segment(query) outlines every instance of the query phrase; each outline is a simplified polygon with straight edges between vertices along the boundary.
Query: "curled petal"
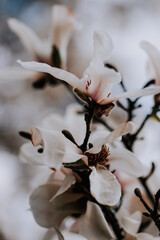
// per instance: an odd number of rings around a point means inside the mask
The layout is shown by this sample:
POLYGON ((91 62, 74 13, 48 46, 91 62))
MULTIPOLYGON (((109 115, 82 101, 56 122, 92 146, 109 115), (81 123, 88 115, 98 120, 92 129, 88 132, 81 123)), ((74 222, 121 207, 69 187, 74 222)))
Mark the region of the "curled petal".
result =
POLYGON ((48 73, 57 78, 66 82, 72 86, 73 87, 77 87, 78 84, 79 86, 79 81, 80 81, 77 77, 69 72, 66 71, 61 69, 49 66, 48 64, 35 62, 34 61, 30 62, 23 62, 20 60, 16 61, 23 67, 29 70, 37 71, 42 72, 48 73))
POLYGON ((46 166, 57 168, 55 169, 60 169, 62 165, 62 163, 65 153, 65 145, 63 136, 60 132, 56 131, 51 131, 41 128, 32 127, 32 142, 34 146, 36 146, 41 145, 43 149, 43 152, 39 154, 41 154, 43 158, 43 164, 48 165, 46 166))
POLYGON ((88 201, 87 206, 87 210, 84 216, 82 216, 79 222, 79 232, 80 234, 88 239, 97 240, 97 239, 104 240, 110 240, 114 238, 111 229, 110 229, 108 224, 104 217, 104 216, 100 208, 97 204, 88 201))
POLYGON ((63 162, 72 162, 76 161, 82 157, 82 156, 84 156, 79 153, 79 149, 72 143, 63 136, 63 134, 57 131, 53 131, 46 129, 33 127, 32 130, 32 141, 35 147, 32 146, 31 143, 24 144, 21 148, 20 155, 20 157, 27 160, 40 165, 45 165, 51 168, 54 168, 58 170, 61 168, 63 162), (37 150, 40 149, 40 151, 37 150))
POLYGON ((117 204, 120 199, 121 195, 121 187, 115 176, 109 171, 99 166, 98 169, 94 168, 90 175, 90 189, 91 193, 98 202, 104 205, 113 206, 117 204))
POLYGON ((23 23, 16 19, 12 18, 11 17, 8 21, 8 24, 10 28, 20 39, 26 48, 37 56, 45 57, 48 56, 49 52, 47 46, 44 45, 44 44, 33 30, 27 26, 23 23))
POLYGON ((156 47, 150 43, 146 41, 142 41, 141 44, 142 49, 145 51, 149 58, 153 66, 156 76, 156 85, 159 86, 160 86, 160 53, 156 47))
POLYGON ((140 177, 145 176, 148 174, 148 170, 144 164, 130 151, 124 148, 122 148, 116 149, 118 148, 110 150, 110 155, 108 158, 110 162, 110 170, 118 170, 123 171, 128 174, 135 177, 140 177))

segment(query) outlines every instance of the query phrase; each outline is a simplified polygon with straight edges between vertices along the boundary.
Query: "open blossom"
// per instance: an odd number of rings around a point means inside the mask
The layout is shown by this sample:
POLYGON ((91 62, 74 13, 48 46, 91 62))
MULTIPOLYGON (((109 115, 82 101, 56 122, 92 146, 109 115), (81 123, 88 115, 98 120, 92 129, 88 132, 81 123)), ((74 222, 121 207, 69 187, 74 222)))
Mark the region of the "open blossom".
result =
MULTIPOLYGON (((47 63, 53 66, 60 67, 66 70, 67 64, 67 48, 73 32, 77 25, 73 15, 70 9, 62 5, 54 5, 51 10, 52 19, 51 24, 51 29, 48 38, 44 40, 40 39, 38 35, 28 26, 16 19, 11 18, 8 21, 9 28, 18 36, 22 43, 25 47, 33 56, 36 61, 47 63), (55 60, 54 54, 58 59, 55 60)), ((6 82, 10 81, 10 83, 19 81, 21 82, 27 80, 31 80, 35 82, 35 87, 38 81, 40 81, 41 85, 45 85, 47 81, 51 81, 48 74, 36 73, 32 71, 27 71, 24 69, 20 69, 16 67, 8 67, 0 70, 0 76, 1 80, 6 82)))
POLYGON ((74 88, 76 88, 88 95, 88 96, 99 104, 104 105, 112 102, 122 98, 126 98, 139 97, 154 94, 160 93, 160 87, 148 88, 149 89, 136 90, 123 93, 117 96, 111 96, 111 91, 113 86, 121 81, 121 77, 120 73, 109 67, 105 66, 105 64, 108 59, 111 52, 113 48, 113 45, 111 40, 107 33, 102 31, 95 31, 93 36, 94 42, 94 50, 92 59, 89 65, 84 72, 83 77, 80 79, 71 73, 64 70, 52 67, 47 64, 40 63, 34 62, 23 62, 19 60, 17 61, 25 68, 31 70, 48 73, 57 78, 68 83, 74 88))
MULTIPOLYGON (((30 161, 36 164, 45 165, 51 168, 59 170, 63 164, 72 163, 82 159, 91 171, 90 178, 90 189, 91 193, 99 203, 106 205, 113 206, 119 201, 121 194, 121 188, 116 178, 104 165, 109 164, 111 170, 122 170, 135 177, 139 177, 147 174, 147 170, 139 160, 129 151, 121 148, 115 149, 111 146, 113 142, 120 138, 122 135, 133 131, 133 124, 130 122, 122 124, 109 134, 108 131, 95 130, 91 136, 90 141, 93 147, 83 152, 80 147, 84 137, 79 132, 74 130, 80 128, 78 117, 82 120, 82 116, 73 113, 74 109, 70 108, 69 110, 71 114, 67 113, 63 121, 56 115, 52 114, 41 122, 41 127, 33 127, 31 133, 32 143, 27 143, 22 146, 20 154, 22 158, 30 161), (60 132, 65 128, 67 129, 67 123, 71 134, 73 129, 73 142, 68 139, 60 132)), ((85 132, 83 124, 82 125, 82 133, 85 132)))

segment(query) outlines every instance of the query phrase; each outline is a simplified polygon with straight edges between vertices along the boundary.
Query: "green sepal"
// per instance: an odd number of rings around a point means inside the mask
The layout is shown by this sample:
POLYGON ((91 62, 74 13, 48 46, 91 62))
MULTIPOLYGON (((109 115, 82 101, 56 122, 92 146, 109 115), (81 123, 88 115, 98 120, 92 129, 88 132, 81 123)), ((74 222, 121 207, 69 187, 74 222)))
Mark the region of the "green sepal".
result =
POLYGON ((87 95, 79 90, 80 89, 75 88, 74 91, 74 92, 79 99, 84 102, 89 104, 90 102, 90 100, 87 95))
POLYGON ((63 164, 65 168, 69 168, 73 170, 89 170, 89 168, 80 158, 78 161, 71 163, 65 163, 63 164))

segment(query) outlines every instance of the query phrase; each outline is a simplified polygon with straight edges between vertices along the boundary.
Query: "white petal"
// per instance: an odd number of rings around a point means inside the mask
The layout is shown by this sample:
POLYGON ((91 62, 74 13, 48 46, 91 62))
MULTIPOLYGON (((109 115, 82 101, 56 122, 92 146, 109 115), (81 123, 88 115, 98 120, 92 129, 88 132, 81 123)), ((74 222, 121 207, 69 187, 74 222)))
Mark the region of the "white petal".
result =
POLYGON ((80 159, 83 155, 81 155, 81 151, 77 148, 78 147, 64 137, 64 136, 61 132, 48 130, 49 129, 37 128, 33 127, 32 130, 32 141, 34 146, 41 145, 42 145, 43 149, 43 153, 41 153, 43 157, 43 161, 47 166, 57 168, 55 169, 60 169, 61 165, 62 167, 62 162, 74 162, 80 159))
POLYGON ((107 136, 106 135, 105 138, 103 133, 102 138, 98 132, 97 136, 96 134, 94 134, 94 138, 92 138, 92 142, 91 143, 93 144, 93 148, 92 148, 87 152, 95 153, 99 152, 103 144, 111 143, 115 141, 120 137, 123 135, 127 134, 128 133, 132 133, 134 129, 134 124, 131 121, 124 123, 120 125, 107 136))
POLYGON ((106 32, 102 31, 95 31, 93 36, 94 42, 94 50, 93 61, 97 61, 97 60, 102 62, 102 63, 109 58, 109 56, 113 48, 113 46, 112 41, 110 37, 106 32))
POLYGON ((6 67, 8 68, 0 69, 0 83, 5 82, 3 83, 7 82, 11 83, 14 82, 14 83, 18 81, 29 80, 29 79, 33 80, 37 79, 37 74, 35 72, 19 68, 15 67, 6 67))
POLYGON ((69 72, 66 71, 61 69, 52 67, 47 64, 43 63, 33 62, 35 61, 29 62, 23 62, 20 60, 16 61, 23 67, 29 70, 37 71, 42 72, 48 73, 57 78, 66 82, 72 86, 73 87, 77 87, 78 84, 79 86, 79 81, 80 81, 77 77, 69 72))
POLYGON ((36 146, 41 145, 43 149, 43 153, 39 153, 43 156, 43 163, 48 166, 56 168, 57 170, 61 168, 63 159, 65 154, 65 144, 63 140, 64 138, 62 134, 60 132, 56 131, 51 131, 41 128, 37 128, 33 127, 32 130, 32 142, 34 146, 36 146))
POLYGON ((160 87, 155 87, 151 88, 147 88, 138 90, 130 91, 123 93, 121 95, 110 98, 104 100, 102 104, 106 104, 111 102, 116 101, 122 98, 136 98, 150 95, 154 95, 160 93, 160 87))
POLYGON ((62 5, 54 5, 52 9, 52 42, 51 44, 56 46, 59 49, 61 58, 62 60, 62 68, 64 69, 66 68, 67 52, 67 48, 70 40, 76 23, 75 22, 74 17, 71 10, 68 8, 62 5))
POLYGON ((68 129, 66 122, 64 120, 63 116, 60 115, 56 113, 51 113, 53 114, 50 114, 43 119, 40 124, 41 126, 41 127, 52 130, 61 131, 64 129, 68 129))
POLYGON ((82 213, 84 207, 82 206, 80 201, 74 202, 72 202, 72 198, 70 198, 70 202, 68 202, 68 198, 67 197, 67 202, 66 204, 65 192, 63 196, 63 200, 58 206, 55 204, 51 204, 50 199, 55 195, 59 188, 59 184, 58 187, 53 181, 53 183, 49 183, 38 187, 32 194, 30 198, 30 200, 31 210, 37 223, 41 226, 44 227, 49 228, 54 226, 54 227, 58 228, 64 218, 73 214, 78 214, 82 213))
POLYGON ((96 200, 100 203, 104 205, 113 206, 117 204, 120 199, 121 195, 121 187, 115 176, 109 171, 108 170, 101 167, 96 168, 98 169, 94 168, 90 175, 90 189, 91 193, 96 200))
POLYGON ((37 223, 41 226, 44 227, 49 228, 53 226, 55 211, 52 204, 51 205, 50 200, 54 195, 57 191, 59 187, 54 184, 46 184, 39 187, 34 191, 30 197, 30 200, 31 210, 37 223))
POLYGON ((51 168, 56 168, 58 171, 61 167, 63 162, 72 162, 76 161, 82 157, 83 155, 79 154, 79 149, 61 134, 60 132, 56 131, 50 131, 46 129, 40 128, 32 128, 32 138, 33 144, 38 147, 33 147, 31 143, 27 143, 23 145, 22 146, 20 152, 20 157, 24 160, 26 160, 39 165, 45 165, 51 168), (43 152, 39 154, 38 149, 43 148, 43 152))
MULTIPOLYGON (((87 239, 76 233, 69 232, 68 230, 61 230, 61 234, 62 234, 65 240, 87 240, 87 239)), ((61 239, 60 232, 58 232, 52 228, 53 229, 49 229, 46 234, 43 240, 57 240, 57 234, 59 238, 58 240, 64 239, 62 237, 61 239)))
MULTIPOLYGON (((22 160, 22 161, 26 162, 27 161, 33 164, 40 165, 45 165, 45 162, 42 154, 37 151, 40 148, 36 148, 30 143, 26 143, 21 146, 19 156, 22 160)), ((52 168, 54 164, 55 163, 53 163, 52 168)))
POLYGON ((109 227, 109 226, 106 220, 105 219, 103 214, 100 208, 97 204, 88 201, 87 206, 87 210, 84 216, 82 217, 81 217, 79 225, 80 230, 79 231, 80 235, 84 236, 85 237, 89 240, 90 239, 95 240, 99 239, 100 240, 109 240, 113 239, 113 234, 109 227))
POLYGON ((134 125, 130 120, 129 122, 123 123, 120 125, 107 136, 106 139, 107 143, 111 143, 118 139, 119 137, 128 133, 132 133, 134 130, 134 125))
POLYGON ((128 216, 125 216, 123 217, 121 222, 122 226, 126 232, 132 234, 136 234, 138 230, 141 223, 142 217, 142 216, 141 212, 137 211, 132 214, 128 216))
POLYGON ((52 202, 55 198, 63 193, 68 190, 71 186, 71 185, 75 184, 76 180, 74 176, 72 175, 74 174, 68 174, 64 180, 60 188, 55 195, 50 201, 52 202))
POLYGON ((8 68, 0 69, 0 95, 5 97, 9 97, 9 98, 17 96, 18 94, 22 94, 23 91, 26 91, 27 81, 27 80, 31 80, 33 81, 38 79, 40 73, 34 73, 36 72, 26 70, 21 68, 13 67, 6 67, 8 68))
POLYGON ((138 177, 145 176, 147 175, 149 170, 146 167, 132 152, 124 148, 118 148, 120 149, 114 148, 116 149, 110 149, 110 155, 108 158, 110 161, 110 170, 118 170, 123 171, 128 174, 134 177, 138 177))
POLYGON ((159 240, 160 238, 160 237, 155 237, 147 233, 140 233, 136 234, 136 240, 159 240))
POLYGON ((23 23, 16 19, 11 18, 8 20, 8 24, 10 28, 20 39, 26 48, 33 53, 38 57, 38 56, 42 57, 46 57, 48 54, 48 50, 46 53, 47 48, 46 47, 34 31, 23 23))
POLYGON ((90 83, 88 87, 86 89, 86 93, 94 100, 98 103, 101 104, 102 101, 110 95, 113 85, 119 83, 121 80, 121 74, 112 69, 110 69, 104 66, 103 62, 100 63, 102 64, 94 63, 96 64, 91 64, 87 69, 86 68, 85 75, 88 71, 90 83))
POLYGON ((86 124, 84 120, 84 115, 82 114, 77 113, 82 111, 82 108, 77 104, 70 104, 66 109, 65 117, 65 121, 67 125, 67 127, 66 129, 70 131, 76 141, 79 145, 83 142, 86 131, 86 124), (80 132, 79 130, 80 128, 80 132))
POLYGON ((145 51, 149 58, 154 68, 156 75, 156 85, 159 86, 160 86, 160 53, 156 47, 150 43, 146 41, 142 41, 141 44, 142 49, 145 51))

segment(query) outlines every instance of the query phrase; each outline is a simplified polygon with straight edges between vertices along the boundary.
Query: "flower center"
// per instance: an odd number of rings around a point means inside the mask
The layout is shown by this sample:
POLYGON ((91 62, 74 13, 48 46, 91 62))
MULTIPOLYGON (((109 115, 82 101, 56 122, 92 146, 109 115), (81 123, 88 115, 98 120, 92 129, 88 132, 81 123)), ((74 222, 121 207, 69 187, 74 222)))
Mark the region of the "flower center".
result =
POLYGON ((109 149, 110 148, 108 148, 104 145, 102 145, 100 152, 96 154, 90 153, 88 152, 84 154, 88 157, 88 165, 91 166, 96 166, 97 164, 101 165, 105 165, 108 161, 108 159, 107 159, 110 154, 109 149))

